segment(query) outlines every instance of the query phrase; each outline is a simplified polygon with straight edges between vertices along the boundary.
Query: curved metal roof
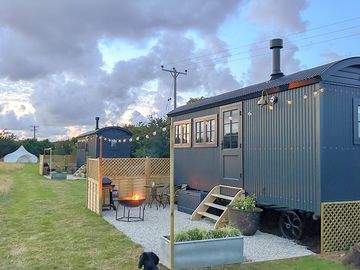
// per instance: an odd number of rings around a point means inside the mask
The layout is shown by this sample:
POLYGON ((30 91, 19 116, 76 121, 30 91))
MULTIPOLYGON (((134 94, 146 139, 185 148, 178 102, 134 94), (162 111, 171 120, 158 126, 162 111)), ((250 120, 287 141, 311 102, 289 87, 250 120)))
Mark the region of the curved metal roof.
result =
POLYGON ((96 134, 101 134, 103 131, 111 129, 116 130, 122 131, 127 133, 131 136, 134 135, 130 131, 124 128, 116 126, 111 126, 107 127, 101 128, 97 130, 94 130, 87 132, 81 134, 76 137, 77 138, 88 136, 96 134))
POLYGON ((349 65, 360 64, 360 57, 351 57, 326 64, 312 68, 301 71, 275 79, 252 85, 233 91, 222 94, 201 100, 195 103, 190 104, 179 107, 169 112, 168 116, 182 115, 181 114, 204 109, 221 105, 228 104, 233 102, 247 99, 252 98, 254 93, 261 93, 261 91, 273 88, 282 86, 294 82, 298 82, 314 78, 318 78, 321 79, 328 72, 334 72, 334 68, 340 63, 340 66, 349 65))

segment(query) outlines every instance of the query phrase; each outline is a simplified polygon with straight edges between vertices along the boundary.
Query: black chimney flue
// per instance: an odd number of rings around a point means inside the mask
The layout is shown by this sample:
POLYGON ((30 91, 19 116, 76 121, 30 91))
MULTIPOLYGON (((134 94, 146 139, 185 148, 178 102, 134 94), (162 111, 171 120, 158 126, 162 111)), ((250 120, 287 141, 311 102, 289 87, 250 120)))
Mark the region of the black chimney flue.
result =
POLYGON ((95 131, 96 130, 100 129, 99 128, 99 120, 100 118, 99 117, 95 117, 96 123, 95 131))
POLYGON ((280 49, 284 48, 283 47, 283 40, 281 39, 274 39, 270 40, 270 48, 272 51, 272 69, 271 80, 279 78, 284 76, 285 75, 281 72, 280 65, 280 49))

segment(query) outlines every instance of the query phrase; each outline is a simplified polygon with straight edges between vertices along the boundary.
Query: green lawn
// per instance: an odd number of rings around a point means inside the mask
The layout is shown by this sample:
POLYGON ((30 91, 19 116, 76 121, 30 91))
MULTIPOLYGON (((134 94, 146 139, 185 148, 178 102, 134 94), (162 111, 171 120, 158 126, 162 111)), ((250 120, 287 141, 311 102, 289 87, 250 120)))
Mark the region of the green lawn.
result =
MULTIPOLYGON (((85 208, 85 196, 86 188, 84 180, 70 181, 54 181, 45 179, 38 175, 38 165, 27 165, 22 168, 18 166, 12 167, 0 162, 0 269, 129 269, 137 269, 137 259, 142 250, 141 246, 132 242, 125 236, 103 220, 85 208)), ((262 263, 257 263, 219 267, 210 269, 238 269, 242 270, 259 269, 289 270, 296 269, 346 269, 341 264, 314 256, 303 258, 262 263)))
POLYGON ((5 183, 6 187, 0 190, 0 269, 136 269, 138 257, 142 250, 141 246, 130 241, 125 235, 85 208, 85 200, 86 188, 84 180, 72 181, 53 181, 45 179, 38 175, 38 165, 26 165, 23 169, 5 172, 0 168, 0 184, 5 183), (7 191, 11 182, 10 192, 7 191))

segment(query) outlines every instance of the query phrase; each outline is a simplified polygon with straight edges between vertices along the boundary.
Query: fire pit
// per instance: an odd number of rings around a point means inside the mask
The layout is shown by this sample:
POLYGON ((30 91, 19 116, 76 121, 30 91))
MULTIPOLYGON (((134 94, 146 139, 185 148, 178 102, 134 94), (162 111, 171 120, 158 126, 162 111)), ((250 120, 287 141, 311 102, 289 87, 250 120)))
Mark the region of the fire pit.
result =
POLYGON ((118 206, 116 210, 116 220, 129 222, 142 221, 144 220, 144 216, 145 206, 143 206, 143 204, 145 200, 145 198, 137 194, 133 195, 135 196, 129 197, 122 197, 118 198, 118 206), (137 207, 139 210, 139 215, 137 216, 131 216, 131 209, 137 207), (123 215, 120 217, 118 217, 118 213, 119 205, 123 206, 123 215))

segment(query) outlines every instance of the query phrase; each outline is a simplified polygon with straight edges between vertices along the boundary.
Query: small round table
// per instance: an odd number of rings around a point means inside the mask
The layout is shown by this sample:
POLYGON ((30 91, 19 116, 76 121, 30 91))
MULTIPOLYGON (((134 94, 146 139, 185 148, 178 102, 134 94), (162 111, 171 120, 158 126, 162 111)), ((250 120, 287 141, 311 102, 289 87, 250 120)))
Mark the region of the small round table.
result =
POLYGON ((165 185, 163 184, 154 184, 156 185, 149 184, 151 185, 146 185, 143 187, 150 189, 149 199, 148 204, 151 209, 152 204, 154 201, 154 200, 159 203, 156 206, 158 210, 158 206, 162 205, 161 204, 161 199, 157 192, 157 189, 165 187, 165 185))

